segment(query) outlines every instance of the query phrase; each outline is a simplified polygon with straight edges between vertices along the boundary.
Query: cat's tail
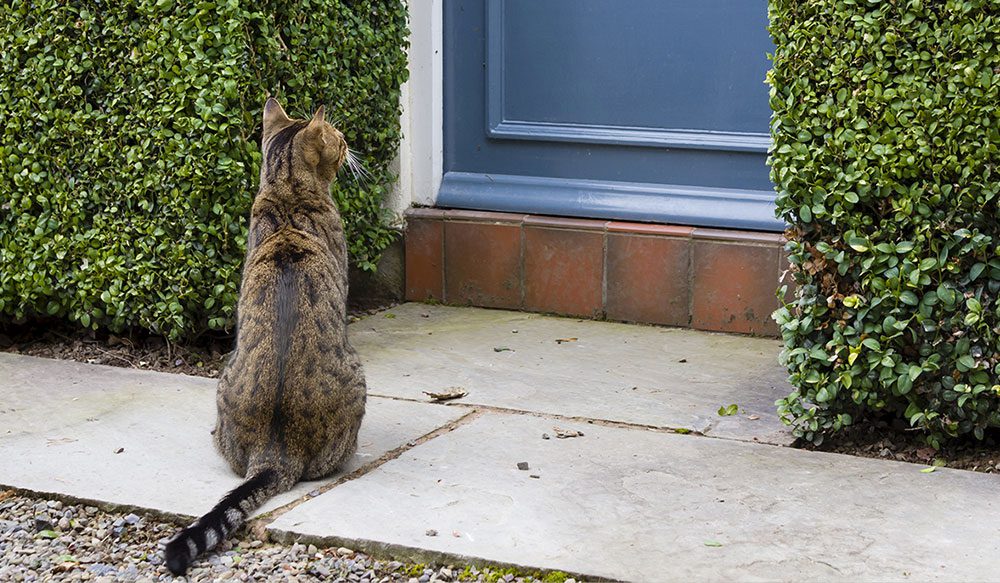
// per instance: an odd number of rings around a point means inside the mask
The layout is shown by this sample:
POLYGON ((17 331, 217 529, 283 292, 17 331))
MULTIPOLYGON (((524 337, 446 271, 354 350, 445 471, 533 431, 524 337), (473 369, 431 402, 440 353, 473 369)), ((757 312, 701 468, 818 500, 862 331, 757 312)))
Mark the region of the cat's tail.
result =
POLYGON ((231 533, 244 524, 252 512, 263 504, 266 500, 288 488, 287 482, 277 470, 268 468, 256 472, 242 484, 228 493, 214 508, 189 526, 182 530, 167 543, 164 553, 166 565, 173 575, 183 575, 197 556, 214 548, 231 533))

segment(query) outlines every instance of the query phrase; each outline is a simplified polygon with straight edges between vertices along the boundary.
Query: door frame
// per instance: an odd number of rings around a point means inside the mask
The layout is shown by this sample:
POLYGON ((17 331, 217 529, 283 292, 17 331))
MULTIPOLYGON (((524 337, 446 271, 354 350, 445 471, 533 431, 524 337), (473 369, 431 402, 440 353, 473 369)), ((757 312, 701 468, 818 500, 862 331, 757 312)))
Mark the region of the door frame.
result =
POLYGON ((443 175, 443 0, 407 0, 410 20, 410 42, 408 52, 408 79, 401 88, 402 113, 400 118, 402 135, 395 167, 399 177, 388 198, 387 205, 399 217, 412 205, 435 206, 443 175))
MULTIPOLYGON (((552 180, 513 176, 507 177, 470 175, 460 172, 449 172, 450 180, 444 174, 444 0, 407 0, 410 15, 409 78, 401 90, 402 111, 401 120, 402 138, 395 166, 399 177, 387 200, 387 206, 400 217, 411 206, 434 206, 441 200, 451 206, 523 213, 524 202, 517 199, 525 192, 524 178, 531 181, 531 189, 549 191, 554 202, 550 207, 537 209, 539 214, 574 215, 573 206, 558 202, 574 198, 569 191, 590 193, 596 189, 613 189, 620 198, 621 207, 608 213, 607 219, 640 220, 651 205, 681 224, 702 224, 706 226, 780 232, 785 226, 773 216, 774 192, 659 184, 652 193, 648 184, 597 184, 588 180, 552 180), (719 215, 719 208, 726 208, 726 214, 719 215), (497 201, 507 200, 510 208, 497 201)), ((667 140, 682 148, 759 152, 768 149, 769 139, 754 135, 709 135, 702 132, 672 132, 668 135, 602 135, 591 128, 586 131, 595 142, 667 140)), ((528 140, 539 139, 559 141, 552 128, 527 128, 498 118, 496 104, 489 103, 485 130, 488 136, 528 140)), ((579 127, 562 138, 582 142, 579 127)), ((487 67, 487 83, 493 82, 499 67, 487 67)), ((488 11, 495 14, 500 2, 486 0, 488 11)), ((500 37, 494 30, 487 42, 497 42, 500 37)))

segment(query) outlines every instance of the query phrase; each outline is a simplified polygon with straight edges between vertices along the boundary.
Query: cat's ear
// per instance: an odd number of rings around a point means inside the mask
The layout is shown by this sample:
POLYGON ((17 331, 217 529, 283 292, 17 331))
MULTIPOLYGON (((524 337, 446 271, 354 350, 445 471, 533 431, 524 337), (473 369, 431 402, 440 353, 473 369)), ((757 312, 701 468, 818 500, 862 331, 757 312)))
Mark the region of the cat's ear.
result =
POLYGON ((325 108, 321 105, 316 111, 306 128, 306 132, 317 139, 325 146, 327 141, 323 127, 325 124, 324 120, 325 108))
POLYGON ((315 112, 310 122, 310 126, 318 126, 324 123, 325 112, 325 108, 322 104, 315 112))
POLYGON ((277 123, 286 123, 291 121, 279 103, 274 97, 269 97, 265 104, 263 114, 263 122, 265 130, 269 127, 277 123))

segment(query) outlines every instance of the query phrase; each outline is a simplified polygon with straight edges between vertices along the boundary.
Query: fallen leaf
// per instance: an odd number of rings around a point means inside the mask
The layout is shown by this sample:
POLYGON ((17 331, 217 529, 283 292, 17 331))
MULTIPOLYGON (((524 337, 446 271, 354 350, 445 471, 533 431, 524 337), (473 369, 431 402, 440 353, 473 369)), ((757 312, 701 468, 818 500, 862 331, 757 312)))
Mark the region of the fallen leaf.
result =
POLYGON ((920 470, 921 473, 932 473, 936 471, 937 467, 935 466, 931 466, 920 470))
POLYGON ((555 432, 557 438, 562 439, 580 437, 584 436, 583 432, 575 430, 559 428, 560 427, 553 427, 553 431, 555 432))
POLYGON ((423 393, 429 396, 433 401, 443 401, 457 399, 465 396, 469 393, 461 387, 452 387, 440 392, 433 392, 423 391, 423 393))
POLYGON ((689 434, 691 433, 691 429, 685 428, 676 428, 673 430, 675 433, 682 434, 689 434))
POLYGON ((732 404, 728 406, 721 406, 717 412, 719 416, 731 416, 735 415, 738 411, 738 407, 736 404, 732 404))
POLYGON ((58 533, 52 530, 42 530, 35 535, 36 538, 53 539, 58 538, 58 533))
POLYGON ((62 562, 52 568, 52 573, 62 573, 74 570, 78 566, 78 562, 74 561, 65 561, 67 562, 62 562))
POLYGON ((575 337, 569 337, 567 338, 559 338, 554 341, 558 344, 559 344, 571 342, 575 342, 579 339, 575 337))
POLYGON ((708 547, 722 547, 723 545, 722 543, 714 540, 706 540, 708 541, 704 541, 704 545, 708 547))
POLYGON ((760 416, 758 415, 749 415, 748 418, 750 420, 756 420, 760 419, 760 416))
POLYGON ((396 315, 392 313, 386 313, 384 316, 385 318, 390 319, 395 319, 396 317, 396 315))

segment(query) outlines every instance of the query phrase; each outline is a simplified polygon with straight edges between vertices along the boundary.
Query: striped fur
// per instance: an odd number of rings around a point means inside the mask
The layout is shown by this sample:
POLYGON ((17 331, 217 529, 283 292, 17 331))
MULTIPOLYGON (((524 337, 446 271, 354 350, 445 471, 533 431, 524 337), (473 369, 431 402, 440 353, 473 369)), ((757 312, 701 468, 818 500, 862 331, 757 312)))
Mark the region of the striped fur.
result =
POLYGON ((252 205, 246 257, 238 307, 236 347, 220 376, 217 393, 217 420, 214 438, 218 450, 235 472, 248 480, 224 497, 212 510, 175 536, 165 548, 166 563, 172 574, 183 574, 198 555, 211 549, 242 525, 253 510, 273 495, 289 490, 300 479, 319 479, 337 470, 354 455, 366 400, 366 386, 359 358, 348 342, 346 323, 347 279, 347 247, 340 215, 329 193, 332 180, 350 155, 343 134, 324 121, 321 107, 310 121, 289 119, 273 98, 265 105, 260 188, 252 205))
POLYGON ((243 525, 251 513, 273 495, 278 485, 277 473, 273 470, 269 469, 256 474, 239 486, 231 491, 209 512, 173 537, 167 544, 165 550, 165 561, 168 568, 174 575, 183 575, 197 556, 214 548, 230 534, 243 525))

